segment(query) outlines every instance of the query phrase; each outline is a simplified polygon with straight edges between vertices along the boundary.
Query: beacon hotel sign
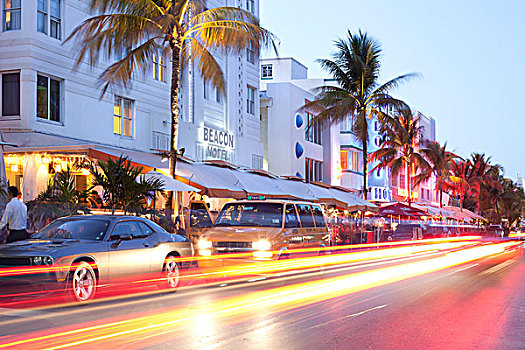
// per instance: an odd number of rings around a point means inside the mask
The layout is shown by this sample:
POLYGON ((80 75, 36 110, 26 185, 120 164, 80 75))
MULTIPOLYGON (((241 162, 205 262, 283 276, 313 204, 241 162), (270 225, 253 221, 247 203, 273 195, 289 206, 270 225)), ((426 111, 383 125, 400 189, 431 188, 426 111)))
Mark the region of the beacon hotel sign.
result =
POLYGON ((235 136, 230 133, 205 126, 199 129, 199 140, 196 145, 197 151, 197 160, 199 161, 215 159, 223 160, 232 163, 234 163, 235 136))

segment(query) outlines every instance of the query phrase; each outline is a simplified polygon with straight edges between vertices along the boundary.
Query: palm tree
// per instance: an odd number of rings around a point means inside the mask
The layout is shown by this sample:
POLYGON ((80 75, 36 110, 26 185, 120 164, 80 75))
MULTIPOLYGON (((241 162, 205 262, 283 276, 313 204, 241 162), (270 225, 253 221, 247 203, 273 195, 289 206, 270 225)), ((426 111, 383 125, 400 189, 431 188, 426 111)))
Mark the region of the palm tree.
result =
POLYGON ((363 179, 363 195, 366 200, 367 194, 368 154, 369 130, 369 120, 374 117, 378 118, 381 124, 386 114, 381 111, 394 107, 406 106, 403 102, 390 96, 390 92, 399 86, 399 84, 418 75, 412 73, 399 76, 381 85, 378 82, 380 70, 381 47, 377 41, 366 33, 360 32, 353 35, 349 30, 347 39, 340 39, 335 42, 337 50, 332 59, 318 59, 319 64, 331 74, 338 86, 322 86, 314 89, 317 96, 315 100, 304 105, 301 109, 314 111, 317 115, 310 123, 309 128, 315 123, 327 121, 333 123, 339 123, 351 117, 351 130, 362 145, 363 163, 364 174, 363 179))
MULTIPOLYGON (((170 175, 175 178, 175 166, 177 158, 177 146, 179 119, 179 94, 180 72, 189 62, 193 62, 204 78, 221 93, 225 94, 225 84, 223 72, 212 53, 239 54, 251 46, 257 54, 261 46, 276 48, 273 35, 259 25, 259 19, 249 12, 235 7, 220 7, 206 10, 206 0, 91 0, 90 9, 98 14, 82 22, 66 40, 76 39, 78 46, 76 57, 76 68, 86 57, 90 65, 95 66, 101 56, 111 57, 114 52, 128 52, 126 56, 109 66, 100 76, 103 85, 101 98, 112 84, 127 87, 138 72, 144 75, 153 56, 160 53, 171 58, 171 131, 170 154, 170 175)), ((171 209, 171 196, 169 196, 167 208, 171 209)))
POLYGON ((491 172, 494 165, 491 164, 491 157, 486 157, 486 154, 473 153, 470 160, 472 164, 472 174, 469 182, 470 188, 469 193, 474 196, 476 202, 477 208, 477 213, 481 216, 482 198, 483 194, 486 190, 487 186, 490 186, 493 180, 491 178, 491 172))
POLYGON ((455 159, 459 157, 451 152, 446 150, 446 143, 442 146, 436 141, 427 141, 425 147, 420 150, 421 154, 425 157, 429 165, 428 167, 423 167, 420 174, 416 175, 415 180, 417 184, 428 179, 433 175, 436 177, 436 192, 439 193, 439 199, 440 207, 443 207, 443 192, 451 181, 451 172, 455 159))
POLYGON ((470 187, 469 181, 471 176, 472 164, 470 160, 459 159, 452 164, 450 179, 452 189, 455 194, 460 196, 460 211, 463 211, 463 205, 464 199, 470 187))
POLYGON ((383 121, 382 132, 386 137, 380 149, 370 154, 370 160, 379 162, 371 171, 381 168, 389 168, 391 172, 392 176, 397 176, 401 169, 405 170, 408 192, 407 201, 409 206, 411 205, 412 195, 412 174, 415 168, 426 167, 430 166, 425 159, 418 151, 417 145, 419 140, 419 136, 422 128, 419 124, 419 117, 415 115, 408 107, 395 112, 393 117, 385 116, 383 121))
POLYGON ((105 200, 111 207, 113 214, 116 208, 122 208, 126 214, 130 209, 135 209, 141 206, 146 199, 153 198, 155 191, 161 191, 164 185, 159 179, 146 179, 138 176, 142 173, 143 167, 134 167, 126 157, 121 156, 116 161, 109 157, 107 161, 98 160, 97 164, 90 162, 85 165, 90 171, 93 177, 93 186, 102 186, 104 191, 103 194, 105 200))

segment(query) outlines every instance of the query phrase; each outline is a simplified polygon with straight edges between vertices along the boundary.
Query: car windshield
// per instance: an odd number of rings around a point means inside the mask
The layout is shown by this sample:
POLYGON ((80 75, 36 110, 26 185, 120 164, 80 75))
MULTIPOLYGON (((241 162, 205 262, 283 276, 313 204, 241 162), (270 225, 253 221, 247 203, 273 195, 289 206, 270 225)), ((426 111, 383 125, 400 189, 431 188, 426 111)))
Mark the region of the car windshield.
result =
POLYGON ((283 208, 283 204, 277 203, 256 203, 234 203, 226 204, 217 218, 215 225, 218 226, 242 226, 265 227, 282 227, 283 208))
POLYGON ((39 232, 34 235, 33 238, 42 239, 65 239, 88 240, 102 241, 109 225, 109 220, 93 219, 85 219, 60 219, 53 222, 48 225, 39 232))

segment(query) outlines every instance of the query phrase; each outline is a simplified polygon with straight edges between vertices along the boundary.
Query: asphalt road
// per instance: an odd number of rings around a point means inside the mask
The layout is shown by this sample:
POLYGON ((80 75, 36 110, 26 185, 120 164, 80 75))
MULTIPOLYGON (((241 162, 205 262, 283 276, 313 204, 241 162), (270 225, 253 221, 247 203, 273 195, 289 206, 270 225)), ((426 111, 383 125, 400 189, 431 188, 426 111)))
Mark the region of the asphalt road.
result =
POLYGON ((317 272, 291 277, 263 279, 254 278, 246 282, 184 289, 175 294, 152 294, 99 302, 89 305, 31 310, 0 310, 0 347, 10 343, 15 348, 47 348, 116 349, 144 348, 149 349, 446 349, 525 349, 525 263, 521 255, 511 259, 483 264, 476 262, 356 292, 326 294, 322 299, 311 295, 300 302, 293 297, 305 292, 311 281, 321 281, 315 288, 332 288, 321 282, 346 275, 399 264, 397 259, 382 262, 377 264, 363 263, 325 272, 321 275, 317 272), (278 304, 271 304, 278 297, 287 298, 278 304), (40 343, 24 342, 35 338, 42 339, 40 343), (56 344, 47 340, 50 335, 55 338, 56 344), (92 343, 89 338, 98 340, 92 343))

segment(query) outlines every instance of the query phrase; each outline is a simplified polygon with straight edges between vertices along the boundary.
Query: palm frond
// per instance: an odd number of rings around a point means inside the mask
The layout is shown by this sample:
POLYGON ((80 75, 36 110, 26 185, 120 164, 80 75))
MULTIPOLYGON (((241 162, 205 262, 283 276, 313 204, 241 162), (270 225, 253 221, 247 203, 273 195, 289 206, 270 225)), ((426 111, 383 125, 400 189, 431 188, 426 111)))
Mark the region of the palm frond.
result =
POLYGON ((118 50, 122 52, 129 48, 138 46, 152 37, 163 38, 165 34, 164 30, 160 25, 145 17, 129 14, 108 14, 91 17, 75 28, 65 42, 76 39, 75 69, 88 55, 88 62, 92 67, 97 63, 102 56, 109 57, 118 50))
POLYGON ((104 96, 110 86, 115 85, 120 85, 124 87, 128 87, 133 76, 138 71, 144 74, 148 71, 149 65, 154 54, 156 54, 158 49, 158 45, 155 41, 159 38, 151 38, 140 46, 132 50, 127 56, 111 65, 101 74, 101 83, 103 86, 101 93, 101 97, 104 96))
POLYGON ((181 57, 184 62, 188 62, 192 60, 195 62, 203 78, 207 81, 211 82, 212 86, 218 90, 223 96, 226 92, 225 81, 222 69, 208 49, 197 40, 193 38, 189 38, 185 42, 181 53, 181 57))
POLYGON ((248 46, 252 46, 256 53, 259 53, 260 47, 267 48, 272 48, 277 54, 276 38, 271 32, 261 27, 258 18, 249 12, 238 8, 230 7, 220 7, 200 12, 188 22, 184 28, 185 35, 183 39, 194 36, 198 37, 206 48, 214 48, 219 50, 224 53, 239 53, 245 50, 248 46))

